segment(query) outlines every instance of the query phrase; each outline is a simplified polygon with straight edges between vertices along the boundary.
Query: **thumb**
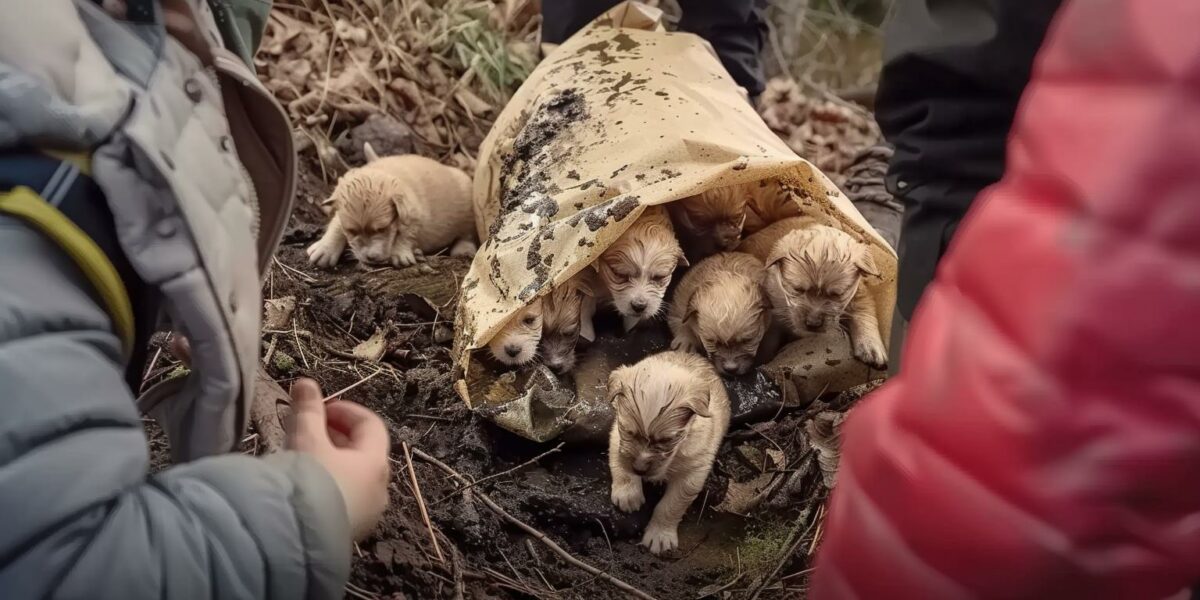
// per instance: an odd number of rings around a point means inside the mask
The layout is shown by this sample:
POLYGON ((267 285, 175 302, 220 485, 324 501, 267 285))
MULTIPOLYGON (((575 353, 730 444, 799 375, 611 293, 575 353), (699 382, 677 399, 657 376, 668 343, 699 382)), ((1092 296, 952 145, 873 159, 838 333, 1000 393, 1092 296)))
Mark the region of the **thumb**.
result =
POLYGON ((314 380, 307 378, 300 378, 293 383, 290 392, 293 411, 289 433, 289 439, 292 446, 298 449, 311 449, 313 443, 330 444, 326 427, 326 411, 322 393, 319 386, 314 380))

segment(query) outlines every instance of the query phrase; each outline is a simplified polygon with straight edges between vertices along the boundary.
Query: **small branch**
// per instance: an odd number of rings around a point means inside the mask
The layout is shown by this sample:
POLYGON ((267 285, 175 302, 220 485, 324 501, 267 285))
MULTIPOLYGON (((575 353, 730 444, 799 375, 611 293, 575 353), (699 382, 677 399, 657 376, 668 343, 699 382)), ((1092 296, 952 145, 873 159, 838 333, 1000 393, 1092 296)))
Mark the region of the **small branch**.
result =
MULTIPOLYGON (((422 518, 430 536, 435 553, 440 563, 445 564, 445 559, 442 553, 435 533, 428 515, 427 508, 422 495, 412 462, 412 455, 407 442, 403 442, 402 447, 406 458, 408 471, 420 512, 422 518)), ((416 453, 421 453, 417 449, 416 453)))
POLYGON ((552 454, 559 452, 564 443, 560 443, 555 447, 523 463, 505 471, 488 476, 472 482, 453 491, 447 494, 443 497, 433 502, 435 506, 448 499, 473 487, 481 484, 510 474, 514 472, 536 463, 543 458, 552 454))
POLYGON ((322 402, 326 403, 341 396, 347 392, 352 390, 373 378, 383 371, 383 369, 379 367, 376 371, 354 383, 336 392, 329 395, 322 400, 322 402))
MULTIPOLYGON (((578 559, 557 544, 544 533, 538 530, 514 517, 497 504, 482 491, 474 490, 474 496, 478 498, 493 512, 509 523, 521 529, 541 542, 567 562, 601 579, 631 595, 644 600, 654 600, 654 597, 631 585, 578 559)), ((413 448, 411 454, 439 468, 457 480, 465 486, 469 483, 462 475, 441 461, 425 453, 419 449, 413 448)))

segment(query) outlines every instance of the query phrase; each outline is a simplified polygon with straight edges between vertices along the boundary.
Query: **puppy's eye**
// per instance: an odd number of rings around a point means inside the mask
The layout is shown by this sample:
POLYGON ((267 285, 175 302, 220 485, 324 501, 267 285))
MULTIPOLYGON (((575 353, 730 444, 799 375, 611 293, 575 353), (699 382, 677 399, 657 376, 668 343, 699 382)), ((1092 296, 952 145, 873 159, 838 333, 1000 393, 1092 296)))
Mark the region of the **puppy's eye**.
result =
POLYGON ((522 319, 522 323, 526 326, 530 326, 531 327, 535 325, 537 320, 537 317, 533 315, 527 315, 522 319))
POLYGON ((810 289, 809 287, 802 285, 796 285, 794 288, 795 291, 800 294, 805 294, 809 293, 810 289))
POLYGON ((658 274, 660 275, 655 275, 651 277, 652 282, 658 285, 662 285, 665 284, 669 276, 662 274, 658 274))
POLYGON ((626 283, 630 280, 630 276, 626 274, 618 273, 614 272, 613 276, 615 281, 618 283, 626 283))
POLYGON ((574 326, 563 330, 564 335, 569 336, 575 336, 578 332, 578 326, 574 326))
POLYGON ((361 232, 359 229, 355 228, 344 227, 343 230, 346 235, 355 237, 359 236, 361 232))

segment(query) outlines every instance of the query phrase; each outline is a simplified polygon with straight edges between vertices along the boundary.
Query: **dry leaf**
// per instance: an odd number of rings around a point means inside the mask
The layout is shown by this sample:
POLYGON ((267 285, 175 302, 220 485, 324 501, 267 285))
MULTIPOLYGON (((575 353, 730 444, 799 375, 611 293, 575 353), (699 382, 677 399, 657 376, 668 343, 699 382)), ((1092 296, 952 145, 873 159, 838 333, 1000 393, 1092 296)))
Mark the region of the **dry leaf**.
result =
POLYGON ((369 339, 360 343, 353 349, 352 354, 358 359, 375 362, 382 358, 386 350, 387 343, 386 336, 386 332, 379 328, 369 339))
POLYGON ((482 116, 486 115, 492 111, 494 107, 489 103, 485 101, 466 88, 461 88, 454 93, 455 100, 465 109, 474 116, 482 116))
POLYGON ((287 296, 273 299, 269 299, 264 302, 264 316, 262 327, 269 330, 281 330, 287 328, 292 318, 296 305, 296 300, 294 296, 287 296))

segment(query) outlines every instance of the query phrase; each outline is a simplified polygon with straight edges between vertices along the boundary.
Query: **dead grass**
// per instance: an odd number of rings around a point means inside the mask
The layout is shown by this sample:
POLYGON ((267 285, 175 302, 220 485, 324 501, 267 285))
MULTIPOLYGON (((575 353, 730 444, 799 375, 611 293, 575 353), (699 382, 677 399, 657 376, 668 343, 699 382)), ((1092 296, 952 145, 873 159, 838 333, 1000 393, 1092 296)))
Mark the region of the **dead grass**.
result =
POLYGON ((373 114, 392 115, 410 126, 422 153, 468 170, 474 167, 475 151, 499 109, 531 71, 536 61, 536 15, 527 11, 508 11, 509 5, 482 0, 295 0, 276 4, 256 64, 260 77, 287 109, 296 129, 297 145, 302 153, 315 153, 327 182, 348 166, 334 144, 341 135, 373 114))

